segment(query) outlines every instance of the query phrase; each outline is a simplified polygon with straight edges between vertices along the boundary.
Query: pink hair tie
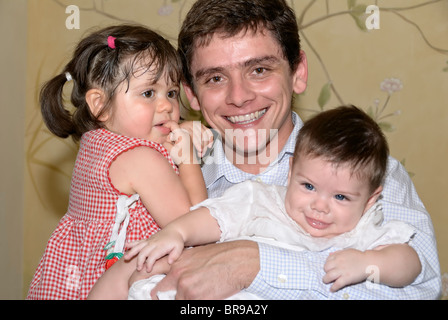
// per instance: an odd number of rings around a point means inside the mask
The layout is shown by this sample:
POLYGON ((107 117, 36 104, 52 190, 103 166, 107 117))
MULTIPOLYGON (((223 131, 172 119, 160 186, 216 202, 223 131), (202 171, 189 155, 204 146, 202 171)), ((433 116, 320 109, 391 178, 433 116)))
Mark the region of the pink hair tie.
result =
POLYGON ((108 41, 108 45, 111 49, 115 49, 116 48, 115 43, 115 39, 117 38, 110 36, 109 36, 107 40, 108 41))

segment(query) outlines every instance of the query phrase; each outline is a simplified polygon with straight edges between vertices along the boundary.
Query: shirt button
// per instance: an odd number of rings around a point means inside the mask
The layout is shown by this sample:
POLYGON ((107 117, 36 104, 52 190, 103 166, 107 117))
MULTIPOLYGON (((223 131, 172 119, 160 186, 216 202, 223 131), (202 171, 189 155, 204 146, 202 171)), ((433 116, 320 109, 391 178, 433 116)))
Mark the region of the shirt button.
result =
POLYGON ((278 281, 281 283, 285 283, 287 280, 287 276, 282 274, 278 275, 278 281))
POLYGON ((348 300, 350 297, 348 293, 344 293, 343 295, 343 299, 348 300))

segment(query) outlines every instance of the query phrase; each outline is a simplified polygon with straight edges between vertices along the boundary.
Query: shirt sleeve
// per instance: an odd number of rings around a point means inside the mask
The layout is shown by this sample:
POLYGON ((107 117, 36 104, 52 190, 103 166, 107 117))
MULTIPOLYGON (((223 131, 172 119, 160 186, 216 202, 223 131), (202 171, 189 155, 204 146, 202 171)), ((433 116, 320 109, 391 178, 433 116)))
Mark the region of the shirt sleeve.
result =
POLYGON ((325 285, 322 280, 324 273, 323 267, 328 256, 331 251, 313 252, 309 251, 297 252, 265 244, 259 243, 260 261, 260 271, 247 291, 258 295, 266 299, 436 299, 440 297, 441 291, 441 278, 436 243, 432 223, 429 215, 417 194, 412 182, 404 168, 397 160, 389 158, 388 171, 383 193, 383 207, 385 221, 392 220, 398 220, 407 222, 416 228, 416 235, 410 244, 418 253, 422 266, 422 271, 412 284, 403 288, 393 288, 368 281, 346 287, 334 293, 330 292, 331 284, 325 285))
POLYGON ((251 209, 255 202, 254 198, 253 185, 251 181, 246 181, 228 188, 221 197, 206 200, 192 207, 192 210, 202 207, 208 208, 211 216, 216 219, 221 231, 220 241, 226 241, 231 239, 235 239, 242 236, 244 227, 250 219, 251 213, 251 209))

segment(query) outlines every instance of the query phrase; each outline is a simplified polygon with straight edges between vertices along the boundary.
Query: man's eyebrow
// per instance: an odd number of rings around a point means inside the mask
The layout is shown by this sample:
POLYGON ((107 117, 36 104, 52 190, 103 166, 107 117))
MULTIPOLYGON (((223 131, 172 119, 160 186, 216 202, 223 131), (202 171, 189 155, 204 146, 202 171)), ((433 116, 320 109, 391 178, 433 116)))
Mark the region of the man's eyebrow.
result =
POLYGON ((215 67, 211 68, 206 68, 198 70, 195 74, 195 79, 198 79, 204 77, 204 76, 213 74, 222 72, 224 69, 224 67, 215 67))
POLYGON ((269 56, 265 56, 257 58, 250 59, 244 63, 245 68, 246 67, 260 64, 267 63, 275 63, 273 64, 279 63, 280 59, 278 57, 271 55, 269 56))
MULTIPOLYGON (((267 63, 272 63, 277 64, 280 60, 278 57, 271 55, 268 56, 265 56, 261 57, 253 58, 243 62, 243 63, 239 64, 239 66, 248 67, 260 64, 267 63)), ((224 72, 223 71, 228 67, 224 66, 217 66, 219 67, 214 67, 201 69, 196 72, 195 74, 195 78, 198 79, 207 75, 224 72)))

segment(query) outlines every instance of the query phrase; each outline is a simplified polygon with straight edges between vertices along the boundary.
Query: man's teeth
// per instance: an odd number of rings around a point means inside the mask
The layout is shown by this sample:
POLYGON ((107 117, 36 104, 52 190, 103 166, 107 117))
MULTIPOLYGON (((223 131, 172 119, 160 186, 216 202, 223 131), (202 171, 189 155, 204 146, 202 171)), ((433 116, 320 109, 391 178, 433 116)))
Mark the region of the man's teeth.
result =
POLYGON ((263 116, 266 113, 267 109, 262 109, 264 110, 254 112, 249 114, 237 116, 232 116, 226 118, 231 122, 235 124, 246 124, 257 120, 263 116))

